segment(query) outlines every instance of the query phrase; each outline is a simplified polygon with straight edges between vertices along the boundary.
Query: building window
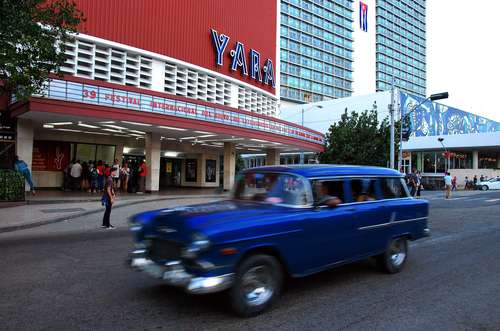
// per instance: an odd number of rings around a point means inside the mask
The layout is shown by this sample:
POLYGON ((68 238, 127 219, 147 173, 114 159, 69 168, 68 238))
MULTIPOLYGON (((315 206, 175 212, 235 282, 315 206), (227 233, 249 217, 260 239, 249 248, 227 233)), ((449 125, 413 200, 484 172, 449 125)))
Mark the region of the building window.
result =
POLYGON ((423 171, 426 173, 435 173, 436 169, 435 168, 435 153, 433 152, 423 153, 423 160, 424 166, 423 171))
POLYGON ((482 169, 493 169, 497 168, 497 157, 498 157, 496 153, 485 153, 481 152, 480 154, 479 152, 479 168, 482 169))

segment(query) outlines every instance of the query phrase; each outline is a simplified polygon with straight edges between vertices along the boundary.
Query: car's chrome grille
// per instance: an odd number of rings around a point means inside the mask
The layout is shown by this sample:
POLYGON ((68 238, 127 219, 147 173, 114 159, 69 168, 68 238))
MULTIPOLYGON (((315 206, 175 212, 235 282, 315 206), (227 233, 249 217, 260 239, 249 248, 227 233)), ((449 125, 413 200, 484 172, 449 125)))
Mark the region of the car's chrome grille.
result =
POLYGON ((155 238, 150 240, 150 244, 147 250, 147 255, 153 260, 179 260, 181 256, 182 249, 182 245, 174 241, 155 238))

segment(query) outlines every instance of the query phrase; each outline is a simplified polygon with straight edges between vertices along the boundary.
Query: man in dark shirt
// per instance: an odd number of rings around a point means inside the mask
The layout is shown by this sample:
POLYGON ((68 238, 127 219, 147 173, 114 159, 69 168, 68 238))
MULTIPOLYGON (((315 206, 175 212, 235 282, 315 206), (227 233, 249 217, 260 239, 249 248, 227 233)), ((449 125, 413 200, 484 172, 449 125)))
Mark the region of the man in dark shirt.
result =
POLYGON ((115 193, 113 184, 113 180, 111 176, 107 176, 103 195, 102 201, 106 209, 103 218, 102 225, 101 227, 109 229, 114 229, 114 226, 110 224, 110 219, 111 209, 115 199, 115 193))

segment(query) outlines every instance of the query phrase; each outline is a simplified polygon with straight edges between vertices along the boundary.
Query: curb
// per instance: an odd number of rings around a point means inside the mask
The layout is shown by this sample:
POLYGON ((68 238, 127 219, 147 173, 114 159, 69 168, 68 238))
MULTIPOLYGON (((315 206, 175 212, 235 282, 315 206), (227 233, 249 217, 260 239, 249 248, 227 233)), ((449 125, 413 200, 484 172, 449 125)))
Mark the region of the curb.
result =
MULTIPOLYGON (((0 227, 0 233, 12 232, 25 229, 33 228, 49 224, 56 223, 69 220, 83 216, 103 212, 102 206, 101 208, 89 210, 65 216, 61 216, 56 218, 42 221, 19 225, 15 225, 3 227, 0 227)), ((152 202, 167 200, 175 200, 207 198, 227 198, 227 195, 191 195, 189 196, 167 197, 144 200, 132 201, 118 205, 112 208, 115 209, 125 207, 138 204, 152 202)), ((92 202, 96 200, 91 200, 86 202, 92 202)), ((80 200, 75 202, 81 202, 80 200)))

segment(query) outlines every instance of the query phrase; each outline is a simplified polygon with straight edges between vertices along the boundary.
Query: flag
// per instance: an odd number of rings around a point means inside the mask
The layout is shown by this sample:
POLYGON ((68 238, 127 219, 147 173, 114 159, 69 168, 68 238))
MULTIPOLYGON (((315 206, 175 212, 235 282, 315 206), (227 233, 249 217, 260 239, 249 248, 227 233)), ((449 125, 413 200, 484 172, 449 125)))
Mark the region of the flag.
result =
POLYGON ((367 32, 368 30, 368 5, 360 1, 359 13, 360 29, 363 31, 367 32))

